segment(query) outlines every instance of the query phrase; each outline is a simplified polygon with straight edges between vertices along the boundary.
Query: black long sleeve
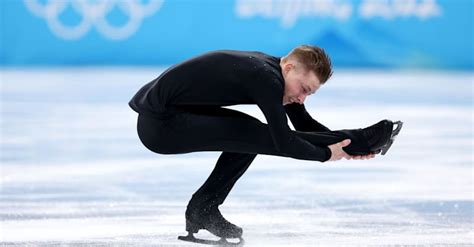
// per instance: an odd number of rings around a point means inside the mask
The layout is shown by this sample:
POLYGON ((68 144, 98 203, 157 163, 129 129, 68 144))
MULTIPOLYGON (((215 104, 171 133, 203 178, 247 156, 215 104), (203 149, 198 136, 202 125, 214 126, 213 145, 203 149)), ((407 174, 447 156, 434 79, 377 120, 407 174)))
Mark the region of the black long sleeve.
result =
POLYGON ((166 111, 168 107, 184 105, 200 105, 227 106, 241 104, 257 104, 265 116, 276 149, 288 156, 300 159, 322 161, 328 160, 330 156, 329 148, 316 146, 294 134, 288 126, 285 109, 282 103, 284 88, 284 81, 279 63, 281 59, 259 52, 248 52, 224 50, 207 53, 193 58, 171 67, 154 80, 141 88, 128 104, 139 113, 155 114, 159 115, 166 111))
POLYGON ((287 114, 295 129, 295 130, 308 132, 327 131, 331 130, 325 126, 312 118, 310 114, 306 110, 304 104, 292 103, 293 104, 288 104, 284 106, 287 114))
POLYGON ((271 75, 263 72, 260 77, 261 81, 258 87, 253 90, 255 100, 258 106, 262 111, 266 119, 270 129, 270 132, 277 150, 291 157, 308 160, 325 161, 329 159, 331 154, 329 148, 316 146, 294 134, 288 125, 284 107, 282 103, 283 95, 283 90, 280 83, 275 79, 270 79, 271 75), (261 94, 262 91, 267 91, 267 93, 261 94))

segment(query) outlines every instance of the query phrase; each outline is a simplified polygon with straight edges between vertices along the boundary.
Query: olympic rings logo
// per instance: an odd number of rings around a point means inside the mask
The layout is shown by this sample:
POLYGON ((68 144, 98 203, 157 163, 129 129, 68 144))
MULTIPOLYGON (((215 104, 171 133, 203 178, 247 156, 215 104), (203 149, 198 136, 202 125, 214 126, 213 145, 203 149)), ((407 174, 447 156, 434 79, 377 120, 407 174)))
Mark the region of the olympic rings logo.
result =
POLYGON ((139 28, 143 19, 152 15, 160 9, 164 0, 149 0, 148 4, 143 3, 139 0, 47 0, 45 4, 37 0, 23 0, 29 11, 38 16, 45 19, 51 31, 56 35, 64 39, 71 40, 75 40, 79 39, 89 32, 93 26, 104 36, 109 39, 118 40, 126 39, 135 33, 139 28), (120 26, 115 26, 109 23, 106 17, 116 6, 128 17, 127 22, 120 26), (69 6, 82 17, 81 21, 75 25, 67 25, 62 22, 60 18, 61 14, 66 11, 69 6))

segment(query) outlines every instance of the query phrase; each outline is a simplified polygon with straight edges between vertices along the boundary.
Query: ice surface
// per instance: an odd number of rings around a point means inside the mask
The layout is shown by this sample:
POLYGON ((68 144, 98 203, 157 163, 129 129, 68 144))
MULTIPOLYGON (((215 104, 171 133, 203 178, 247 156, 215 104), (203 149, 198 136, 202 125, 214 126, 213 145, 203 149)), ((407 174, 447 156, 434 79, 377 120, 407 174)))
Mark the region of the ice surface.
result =
MULTIPOLYGON (((381 245, 473 245, 473 237, 473 77, 472 73, 350 71, 336 71, 335 76, 313 96, 307 99, 307 107, 312 116, 332 129, 364 127, 385 118, 404 121, 404 127, 388 154, 369 161, 345 161, 322 163, 273 156, 259 155, 231 193, 221 210, 229 220, 243 227, 246 246, 381 245)), ((1 190, 0 208, 2 245, 22 245, 179 246, 194 245, 177 240, 178 235, 184 234, 184 210, 191 195, 208 176, 219 156, 219 152, 203 152, 180 155, 161 155, 152 153, 143 147, 136 136, 136 115, 127 105, 128 101, 141 86, 158 75, 163 68, 124 69, 104 68, 72 69, 62 70, 29 70, 1 69, 1 190)), ((265 121, 258 108, 251 106, 232 106, 265 121)), ((213 238, 209 233, 200 232, 198 236, 213 238)))

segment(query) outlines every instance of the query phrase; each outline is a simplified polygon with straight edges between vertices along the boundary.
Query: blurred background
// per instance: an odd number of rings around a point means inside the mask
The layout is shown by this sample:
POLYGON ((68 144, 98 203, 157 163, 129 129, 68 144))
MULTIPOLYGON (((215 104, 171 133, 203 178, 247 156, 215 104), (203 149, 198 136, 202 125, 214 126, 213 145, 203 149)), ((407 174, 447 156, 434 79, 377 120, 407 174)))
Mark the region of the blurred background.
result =
POLYGON ((176 1, 156 0, 107 1, 93 0, 64 1, 36 0, 14 1, 2 1, 2 34, 1 64, 7 66, 28 66, 153 65, 169 65, 210 50, 223 49, 257 50, 276 55, 284 55, 295 46, 302 44, 319 45, 329 52, 337 68, 408 68, 473 70, 472 1, 466 0, 455 1, 415 0, 300 0, 296 1, 274 0, 198 1, 180 0, 176 1))
MULTIPOLYGON (((8 245, 39 244, 78 244, 183 245, 175 237, 184 232, 184 211, 188 199, 209 174, 218 158, 220 152, 202 152, 179 155, 160 155, 152 153, 142 146, 136 134, 136 114, 126 105, 138 89, 173 64, 211 50, 224 49, 260 51, 276 56, 284 56, 296 45, 307 44, 323 47, 333 60, 334 76, 305 105, 312 117, 333 129, 365 127, 385 118, 405 121, 404 128, 388 155, 367 161, 340 161, 331 165, 272 156, 259 155, 221 209, 230 220, 244 227, 248 246, 332 244, 473 244, 473 134, 474 2, 470 0, 224 0, 2 0, 0 4, 0 135, 1 186, 0 190, 1 242, 8 245)), ((229 107, 240 110, 266 121, 259 109, 251 106, 229 107)))

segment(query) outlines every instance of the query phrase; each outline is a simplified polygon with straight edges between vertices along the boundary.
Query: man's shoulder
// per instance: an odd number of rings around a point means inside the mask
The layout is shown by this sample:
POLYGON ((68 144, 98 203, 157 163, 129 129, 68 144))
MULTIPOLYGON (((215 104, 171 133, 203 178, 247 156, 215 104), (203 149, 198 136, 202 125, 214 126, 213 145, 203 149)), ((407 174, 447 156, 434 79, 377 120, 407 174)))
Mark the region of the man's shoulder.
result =
POLYGON ((218 50, 210 51, 207 53, 221 54, 240 55, 244 55, 242 56, 249 55, 253 55, 266 56, 270 56, 270 55, 260 51, 256 51, 240 50, 225 49, 222 49, 218 50))
POLYGON ((231 50, 225 49, 224 49, 222 50, 215 50, 204 53, 199 56, 200 57, 215 57, 230 58, 247 60, 250 62, 254 61, 254 62, 269 60, 276 57, 274 57, 268 54, 258 51, 231 50))
POLYGON ((202 58, 206 61, 213 61, 215 65, 227 66, 230 64, 236 67, 244 70, 250 72, 255 72, 255 74, 265 74, 261 77, 267 78, 270 76, 281 77, 280 58, 278 57, 272 56, 260 51, 253 51, 231 50, 214 50, 216 51, 211 51, 202 55, 202 58))

